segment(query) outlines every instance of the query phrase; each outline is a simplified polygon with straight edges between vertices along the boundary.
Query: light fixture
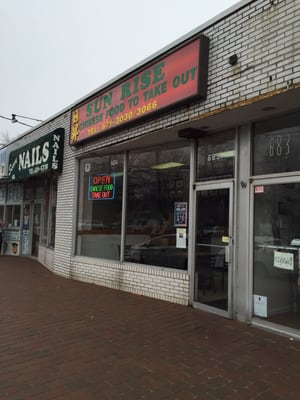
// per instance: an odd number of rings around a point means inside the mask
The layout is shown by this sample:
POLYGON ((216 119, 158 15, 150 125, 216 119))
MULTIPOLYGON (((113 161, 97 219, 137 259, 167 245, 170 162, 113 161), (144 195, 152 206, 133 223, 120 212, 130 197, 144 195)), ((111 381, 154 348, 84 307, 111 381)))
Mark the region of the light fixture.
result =
POLYGON ((153 169, 160 170, 174 168, 180 167, 185 165, 186 164, 175 162, 165 162, 167 163, 156 164, 151 167, 153 169))
POLYGON ((22 118, 38 122, 44 122, 41 120, 33 118, 20 115, 14 114, 12 114, 11 122, 13 123, 17 123, 30 127, 32 127, 32 125, 27 124, 18 120, 16 117, 22 118))
POLYGON ((220 153, 215 153, 215 156, 221 159, 226 158, 230 158, 234 157, 235 151, 233 150, 227 150, 229 151, 219 152, 220 153))
POLYGON ((1 118, 11 121, 13 123, 18 123, 29 127, 33 127, 34 126, 30 125, 18 120, 16 117, 23 118, 31 120, 38 122, 44 122, 41 120, 29 117, 19 115, 15 114, 10 114, 13 116, 10 118, 6 117, 2 115, 0 115, 0 119, 1 118))
POLYGON ((233 54, 233 55, 229 57, 228 61, 231 66, 233 66, 237 64, 238 60, 238 58, 236 54, 233 54))

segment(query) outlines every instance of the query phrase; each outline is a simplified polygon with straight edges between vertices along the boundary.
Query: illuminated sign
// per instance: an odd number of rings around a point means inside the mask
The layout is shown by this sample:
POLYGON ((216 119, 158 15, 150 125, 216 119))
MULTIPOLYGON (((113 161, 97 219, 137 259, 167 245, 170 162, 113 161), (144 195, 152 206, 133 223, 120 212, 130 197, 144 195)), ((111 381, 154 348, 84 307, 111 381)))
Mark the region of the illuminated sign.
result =
POLYGON ((52 132, 29 144, 11 152, 9 155, 8 172, 8 177, 12 180, 21 179, 53 171, 62 172, 64 141, 64 128, 58 128, 52 132))
POLYGON ((208 38, 202 35, 201 36, 165 57, 150 65, 128 79, 99 93, 71 112, 70 144, 75 144, 107 131, 150 115, 175 104, 184 102, 192 98, 205 98, 207 86, 208 48, 208 38))
POLYGON ((91 200, 113 200, 115 195, 115 175, 90 175, 89 177, 88 194, 88 199, 91 200))

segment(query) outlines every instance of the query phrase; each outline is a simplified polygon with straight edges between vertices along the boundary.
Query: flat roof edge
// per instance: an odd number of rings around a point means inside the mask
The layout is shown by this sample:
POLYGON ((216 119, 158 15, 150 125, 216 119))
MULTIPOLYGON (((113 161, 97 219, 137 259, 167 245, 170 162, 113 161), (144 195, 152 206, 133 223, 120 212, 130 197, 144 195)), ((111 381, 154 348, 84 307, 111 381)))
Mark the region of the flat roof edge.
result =
POLYGON ((206 29, 215 24, 221 21, 245 6, 258 0, 240 0, 240 1, 198 26, 164 47, 144 59, 128 69, 124 71, 95 89, 64 108, 60 111, 54 114, 41 123, 17 137, 11 142, 9 144, 13 143, 40 127, 52 121, 52 120, 69 111, 78 105, 99 92, 111 86, 140 68, 157 58, 188 40, 201 33, 206 29))

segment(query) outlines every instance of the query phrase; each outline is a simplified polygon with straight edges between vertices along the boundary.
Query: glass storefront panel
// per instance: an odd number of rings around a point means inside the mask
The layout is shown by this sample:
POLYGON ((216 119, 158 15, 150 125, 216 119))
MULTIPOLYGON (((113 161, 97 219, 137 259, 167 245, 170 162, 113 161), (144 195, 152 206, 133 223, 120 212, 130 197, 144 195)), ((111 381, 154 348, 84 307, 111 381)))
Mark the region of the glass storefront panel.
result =
POLYGON ((22 201, 23 199, 23 185, 20 183, 10 183, 12 184, 8 184, 7 191, 7 203, 17 203, 22 201))
POLYGON ((8 228, 18 228, 21 226, 20 225, 21 205, 8 205, 6 209, 6 217, 5 226, 8 228))
POLYGON ((300 183, 282 183, 280 184, 259 185, 254 187, 254 260, 253 305, 254 315, 272 322, 300 330, 300 256, 300 183))
POLYGON ((80 165, 80 177, 79 200, 77 227, 77 246, 76 251, 78 255, 103 258, 114 260, 120 260, 120 254, 122 205, 123 187, 123 154, 115 154, 95 157, 81 160, 80 165))
POLYGON ((255 124, 255 132, 253 136, 253 175, 261 175, 296 171, 300 171, 300 160, 299 156, 300 148, 300 113, 290 115, 260 122, 255 124))
POLYGON ((126 235, 125 258, 128 261, 151 265, 182 269, 187 269, 187 218, 189 194, 190 146, 177 148, 163 147, 143 152, 129 152, 128 178, 127 219, 126 235))
POLYGON ((0 203, 4 204, 6 199, 6 185, 0 185, 0 203))
POLYGON ((4 222, 4 206, 1 206, 0 204, 0 255, 2 252, 3 234, 4 222))
POLYGON ((197 164, 197 181, 210 180, 232 178, 234 175, 235 151, 235 133, 233 129, 228 131, 216 134, 212 134, 201 137, 198 141, 197 164))
POLYGON ((228 277, 231 242, 230 199, 231 193, 230 186, 226 187, 219 187, 216 185, 209 189, 201 189, 197 190, 196 203, 196 233, 194 295, 194 301, 202 303, 228 312, 229 304, 229 296, 228 277))
MULTIPOLYGON (((53 248, 54 246, 55 231, 56 215, 56 209, 57 187, 57 177, 53 176, 48 178, 45 182, 45 186, 42 199, 44 213, 43 214, 41 232, 41 243, 46 246, 53 248)), ((36 194, 38 199, 39 192, 37 190, 36 194)))

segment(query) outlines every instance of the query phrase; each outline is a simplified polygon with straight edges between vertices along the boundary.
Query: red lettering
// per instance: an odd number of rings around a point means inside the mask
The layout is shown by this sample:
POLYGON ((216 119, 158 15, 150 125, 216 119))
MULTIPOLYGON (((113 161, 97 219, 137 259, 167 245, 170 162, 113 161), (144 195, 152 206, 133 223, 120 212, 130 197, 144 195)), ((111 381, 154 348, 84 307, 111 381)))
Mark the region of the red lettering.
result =
POLYGON ((107 175, 102 175, 104 176, 93 176, 93 183, 94 185, 103 184, 107 184, 111 183, 111 176, 107 175))
POLYGON ((107 192, 102 192, 102 198, 109 198, 110 196, 111 191, 105 191, 107 192))

